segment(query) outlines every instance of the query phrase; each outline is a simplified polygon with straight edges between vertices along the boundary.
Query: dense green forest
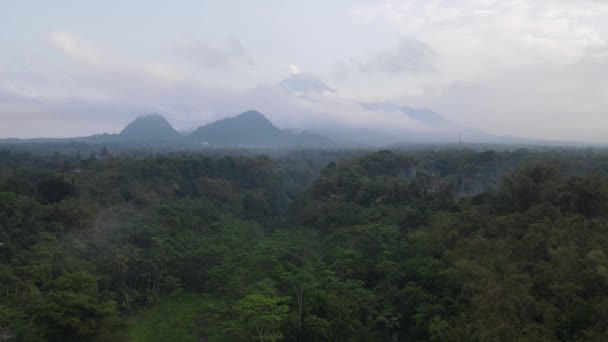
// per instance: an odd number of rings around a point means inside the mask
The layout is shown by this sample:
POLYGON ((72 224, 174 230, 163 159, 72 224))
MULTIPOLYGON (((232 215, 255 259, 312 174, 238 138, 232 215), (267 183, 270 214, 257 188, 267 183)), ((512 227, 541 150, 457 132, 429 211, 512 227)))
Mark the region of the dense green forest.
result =
POLYGON ((608 153, 598 150, 491 151, 427 149, 405 151, 353 152, 298 151, 281 155, 176 153, 140 156, 115 153, 104 148, 91 152, 42 155, 0 150, 0 341, 519 341, 608 341, 608 153))

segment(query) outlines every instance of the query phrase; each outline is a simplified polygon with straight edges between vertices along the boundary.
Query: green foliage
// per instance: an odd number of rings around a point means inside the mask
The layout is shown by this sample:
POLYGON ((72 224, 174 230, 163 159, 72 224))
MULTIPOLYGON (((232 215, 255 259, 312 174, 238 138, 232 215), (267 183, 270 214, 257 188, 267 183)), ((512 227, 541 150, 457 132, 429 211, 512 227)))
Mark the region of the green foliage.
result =
POLYGON ((608 311, 608 177, 608 159, 605 154, 585 151, 562 152, 428 151, 358 153, 344 160, 322 152, 300 152, 278 157, 212 156, 176 154, 132 159, 106 152, 101 159, 55 154, 46 158, 0 150, 0 334, 16 341, 193 341, 197 340, 304 341, 566 341, 607 339, 608 311))
POLYGON ((213 317, 201 315, 202 310, 217 304, 205 296, 191 294, 168 297, 153 307, 141 309, 129 322, 129 340, 135 342, 158 342, 171 341, 190 342, 199 341, 202 336, 210 341, 220 340, 217 335, 220 332, 212 330, 217 326, 218 322, 211 320, 213 317))
POLYGON ((47 339, 52 341, 73 340, 86 340, 113 341, 121 336, 116 334, 116 329, 122 326, 116 310, 116 303, 112 301, 103 301, 98 292, 97 279, 93 276, 84 272, 76 273, 66 273, 53 281, 48 285, 49 289, 45 296, 46 300, 37 319, 48 330, 47 339))
POLYGON ((37 185, 37 189, 40 195, 41 199, 41 203, 46 204, 58 202, 66 198, 76 195, 76 189, 74 185, 67 182, 62 178, 53 178, 41 182, 37 185))
POLYGON ((237 318, 228 321, 223 324, 225 332, 242 338, 246 340, 257 341, 278 341, 283 338, 282 325, 286 321, 289 310, 288 306, 284 304, 285 298, 269 297, 259 293, 253 293, 247 295, 236 303, 233 314, 237 318))

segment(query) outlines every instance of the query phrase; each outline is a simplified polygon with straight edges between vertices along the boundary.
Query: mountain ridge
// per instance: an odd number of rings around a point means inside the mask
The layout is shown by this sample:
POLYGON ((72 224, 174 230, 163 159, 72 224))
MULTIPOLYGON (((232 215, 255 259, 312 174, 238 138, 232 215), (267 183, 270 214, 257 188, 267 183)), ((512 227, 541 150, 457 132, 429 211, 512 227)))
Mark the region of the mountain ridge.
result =
POLYGON ((176 141, 185 139, 185 137, 176 130, 173 127, 163 115, 153 113, 138 117, 127 125, 117 136, 119 139, 133 141, 176 141))
POLYGON ((190 139, 196 142, 206 144, 218 146, 243 147, 263 147, 267 148, 280 147, 319 147, 332 144, 331 139, 316 134, 304 133, 297 133, 289 130, 281 129, 276 126, 260 112, 255 110, 249 110, 235 116, 221 119, 200 127, 190 134, 190 139))
POLYGON ((25 143, 58 143, 79 142, 97 144, 134 144, 139 147, 148 146, 177 149, 184 149, 200 148, 201 146, 239 148, 288 148, 292 149, 303 148, 353 148, 392 146, 397 144, 436 143, 458 143, 460 135, 464 143, 490 143, 516 145, 578 146, 582 145, 597 146, 605 146, 605 144, 521 138, 520 137, 492 135, 479 130, 458 126, 437 113, 425 108, 415 108, 388 102, 359 103, 363 108, 373 111, 395 111, 404 113, 407 117, 431 128, 426 131, 407 130, 402 132, 388 132, 378 128, 368 127, 351 127, 343 125, 327 125, 323 127, 317 127, 315 133, 304 130, 300 131, 279 128, 258 110, 249 110, 234 116, 217 120, 201 126, 187 133, 180 133, 161 114, 149 114, 138 117, 125 126, 120 133, 111 134, 105 133, 82 137, 62 138, 42 138, 24 139, 14 138, 0 139, 0 143, 12 144, 25 143))

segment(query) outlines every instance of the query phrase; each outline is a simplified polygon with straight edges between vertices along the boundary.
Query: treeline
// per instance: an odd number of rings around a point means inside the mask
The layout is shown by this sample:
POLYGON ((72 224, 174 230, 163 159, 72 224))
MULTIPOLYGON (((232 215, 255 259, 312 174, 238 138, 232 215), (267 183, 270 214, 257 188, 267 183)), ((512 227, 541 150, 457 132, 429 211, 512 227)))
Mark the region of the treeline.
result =
POLYGON ((192 338, 219 336, 220 340, 289 341, 420 341, 605 340, 608 336, 608 218, 608 155, 593 151, 532 152, 524 150, 500 152, 463 150, 355 153, 300 152, 273 158, 266 156, 212 156, 177 154, 140 158, 126 157, 107 151, 85 158, 72 154, 37 155, 0 151, 0 341, 117 341, 130 339, 125 319, 140 309, 185 293, 197 293, 214 299, 200 308, 198 324, 192 323, 192 338))

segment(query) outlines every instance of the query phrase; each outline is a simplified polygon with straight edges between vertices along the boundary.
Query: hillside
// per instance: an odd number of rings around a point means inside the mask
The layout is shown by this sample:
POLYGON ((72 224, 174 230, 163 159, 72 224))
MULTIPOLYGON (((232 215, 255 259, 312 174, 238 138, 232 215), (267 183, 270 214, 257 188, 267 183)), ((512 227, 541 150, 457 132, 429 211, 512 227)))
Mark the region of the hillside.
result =
POLYGON ((282 130, 277 127, 261 113, 255 110, 251 110, 232 117, 219 120, 198 128, 190 135, 190 139, 198 143, 204 143, 215 146, 248 147, 280 148, 285 147, 308 147, 312 146, 319 147, 331 145, 331 140, 325 137, 307 132, 297 133, 287 130, 282 130))
POLYGON ((117 138, 121 140, 138 141, 178 141, 184 139, 184 136, 177 132, 163 116, 158 114, 150 114, 137 118, 126 126, 120 133, 117 138))

